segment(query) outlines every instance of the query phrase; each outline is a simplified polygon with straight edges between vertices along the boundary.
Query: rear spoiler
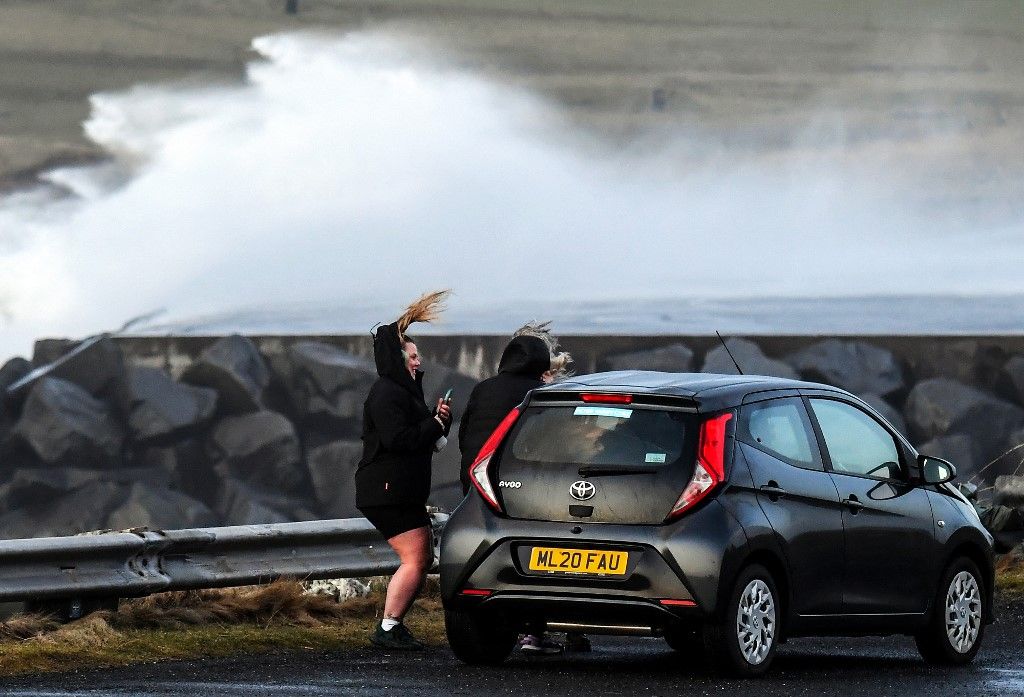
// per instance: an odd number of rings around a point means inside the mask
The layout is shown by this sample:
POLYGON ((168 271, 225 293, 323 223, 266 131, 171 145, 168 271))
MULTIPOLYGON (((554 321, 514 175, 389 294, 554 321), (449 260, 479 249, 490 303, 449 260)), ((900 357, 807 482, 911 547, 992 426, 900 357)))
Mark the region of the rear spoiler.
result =
POLYGON ((654 408, 692 412, 698 412, 699 403, 691 398, 670 395, 630 392, 626 390, 618 389, 611 391, 599 388, 568 391, 554 390, 531 391, 527 406, 560 406, 594 404, 593 400, 584 400, 584 395, 631 396, 629 407, 654 408))

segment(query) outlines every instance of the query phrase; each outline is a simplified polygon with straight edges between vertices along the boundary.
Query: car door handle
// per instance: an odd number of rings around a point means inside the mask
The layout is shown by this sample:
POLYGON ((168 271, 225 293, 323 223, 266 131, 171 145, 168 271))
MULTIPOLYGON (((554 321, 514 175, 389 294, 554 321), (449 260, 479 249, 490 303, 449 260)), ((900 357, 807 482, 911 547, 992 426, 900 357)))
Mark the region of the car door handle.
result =
POLYGON ((855 495, 850 495, 850 497, 842 500, 842 504, 850 508, 853 514, 855 514, 864 508, 864 504, 859 501, 855 495))
POLYGON ((770 500, 775 501, 788 495, 788 492, 784 489, 778 486, 779 485, 773 481, 768 484, 760 487, 760 491, 768 496, 770 500))

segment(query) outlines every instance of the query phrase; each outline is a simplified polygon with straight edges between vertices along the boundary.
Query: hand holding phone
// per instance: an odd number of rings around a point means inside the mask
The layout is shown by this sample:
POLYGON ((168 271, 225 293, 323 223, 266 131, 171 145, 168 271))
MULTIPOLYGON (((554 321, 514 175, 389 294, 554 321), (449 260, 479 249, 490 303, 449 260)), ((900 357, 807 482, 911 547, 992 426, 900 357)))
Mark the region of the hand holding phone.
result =
POLYGON ((450 407, 452 390, 450 387, 446 392, 443 397, 439 399, 436 411, 436 416, 439 418, 446 424, 451 421, 451 414, 450 407))

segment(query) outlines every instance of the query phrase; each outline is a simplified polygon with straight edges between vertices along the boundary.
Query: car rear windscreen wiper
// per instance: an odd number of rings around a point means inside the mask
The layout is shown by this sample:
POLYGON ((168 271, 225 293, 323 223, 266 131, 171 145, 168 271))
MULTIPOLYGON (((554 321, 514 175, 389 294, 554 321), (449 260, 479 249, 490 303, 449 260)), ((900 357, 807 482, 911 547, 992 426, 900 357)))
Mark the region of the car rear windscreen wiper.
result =
POLYGON ((641 474, 653 474, 658 472, 658 468, 650 467, 639 467, 623 465, 584 465, 579 468, 578 473, 581 476, 605 476, 618 475, 641 474))

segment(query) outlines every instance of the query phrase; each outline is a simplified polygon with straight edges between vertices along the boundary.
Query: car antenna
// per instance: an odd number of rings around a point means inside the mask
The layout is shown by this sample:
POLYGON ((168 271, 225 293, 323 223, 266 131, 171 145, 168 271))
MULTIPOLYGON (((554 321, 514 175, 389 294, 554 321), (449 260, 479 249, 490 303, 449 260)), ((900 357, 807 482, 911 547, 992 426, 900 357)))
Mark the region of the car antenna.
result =
POLYGON ((718 331, 716 330, 716 334, 735 366, 737 370, 739 375, 745 375, 738 363, 731 352, 726 342, 718 331))

